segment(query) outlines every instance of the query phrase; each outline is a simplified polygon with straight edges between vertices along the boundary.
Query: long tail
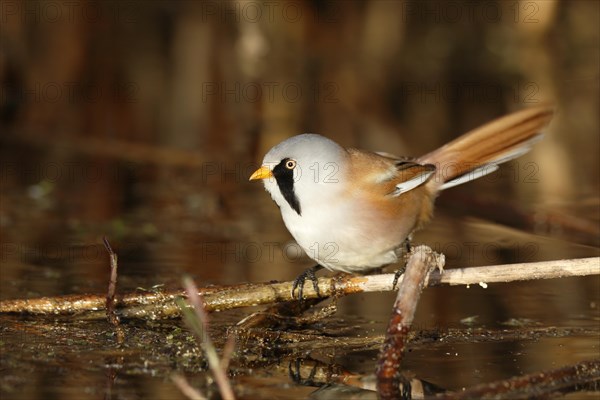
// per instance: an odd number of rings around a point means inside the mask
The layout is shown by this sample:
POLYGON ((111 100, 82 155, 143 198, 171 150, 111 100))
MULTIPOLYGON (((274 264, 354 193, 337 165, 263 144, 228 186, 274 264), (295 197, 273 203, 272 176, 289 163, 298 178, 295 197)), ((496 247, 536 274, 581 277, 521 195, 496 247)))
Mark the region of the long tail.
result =
POLYGON ((429 182, 433 189, 442 190, 479 178, 498 169, 497 165, 525 154, 542 135, 539 131, 546 126, 552 118, 554 111, 552 106, 544 105, 527 108, 497 119, 473 130, 468 132, 438 149, 419 158, 420 163, 434 164, 437 168, 436 173, 429 182))

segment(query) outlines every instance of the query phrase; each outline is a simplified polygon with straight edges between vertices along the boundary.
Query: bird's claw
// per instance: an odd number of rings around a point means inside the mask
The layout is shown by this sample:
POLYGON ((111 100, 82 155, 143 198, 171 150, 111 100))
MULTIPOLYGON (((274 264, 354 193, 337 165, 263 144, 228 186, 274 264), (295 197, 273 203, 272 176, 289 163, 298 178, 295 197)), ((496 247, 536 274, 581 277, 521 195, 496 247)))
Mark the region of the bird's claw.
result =
POLYGON ((408 258, 413 250, 413 247, 411 243, 411 238, 410 236, 405 239, 404 244, 405 248, 404 257, 404 264, 402 267, 395 271, 393 283, 392 288, 392 290, 395 290, 399 279, 401 275, 403 275, 406 269, 408 258))
POLYGON ((302 379, 301 372, 302 363, 306 360, 297 359, 289 362, 288 368, 289 376, 295 383, 307 386, 318 386, 314 379, 316 375, 317 369, 317 364, 313 365, 313 366, 309 375, 306 379, 302 379))
POLYGON ((318 281, 316 277, 315 272, 321 268, 318 264, 317 266, 310 268, 306 270, 301 274, 293 281, 292 292, 291 294, 292 298, 295 298, 294 293, 298 290, 298 295, 297 299, 301 301, 303 300, 303 292, 304 284, 307 279, 312 281, 314 290, 319 298, 322 297, 320 293, 318 285, 318 281))
POLYGON ((395 271, 393 283, 392 290, 396 290, 396 287, 399 279, 401 275, 403 275, 406 269, 406 266, 404 266, 399 269, 395 271))

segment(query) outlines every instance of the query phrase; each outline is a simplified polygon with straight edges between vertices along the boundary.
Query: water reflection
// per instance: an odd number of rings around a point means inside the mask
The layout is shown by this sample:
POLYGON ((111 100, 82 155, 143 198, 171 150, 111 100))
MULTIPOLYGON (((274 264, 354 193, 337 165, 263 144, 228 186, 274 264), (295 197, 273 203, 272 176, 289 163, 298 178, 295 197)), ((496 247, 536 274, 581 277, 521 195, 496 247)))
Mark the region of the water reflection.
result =
MULTIPOLYGON (((439 198, 435 220, 414 239, 447 254, 447 268, 595 256, 600 253, 597 48, 598 6, 593 2, 487 2, 499 19, 485 19, 477 2, 452 2, 475 20, 442 18, 447 2, 427 2, 425 12, 410 2, 280 3, 299 11, 295 20, 278 14, 256 20, 243 12, 257 7, 267 16, 266 2, 105 2, 74 5, 33 1, 24 3, 7 2, 2 14, 2 48, 0 59, 0 299, 106 292, 109 260, 100 240, 106 234, 120 256, 119 292, 162 286, 167 289, 179 288, 182 274, 189 273, 199 285, 290 280, 311 264, 295 247, 267 193, 246 180, 269 147, 301 131, 324 133, 341 144, 408 155, 423 154, 463 132, 508 111, 549 100, 557 104, 557 117, 533 152, 489 178, 446 192, 439 198), (79 13, 88 6, 98 13, 79 13)), ((0 393, 3 398, 183 398, 166 378, 172 369, 186 373, 193 385, 215 393, 195 343, 186 341, 180 322, 125 321, 129 342, 118 348, 107 324, 0 316, 0 393)), ((414 329, 468 329, 460 322, 472 318, 473 328, 510 329, 506 323, 525 322, 536 327, 580 328, 600 332, 600 278, 596 276, 479 287, 438 287, 424 291, 414 329)), ((451 389, 599 357, 598 335, 574 335, 489 343, 452 344, 415 349, 408 354, 405 367, 420 379, 451 389)), ((315 329, 365 336, 384 333, 394 294, 353 295, 338 302, 338 314, 315 329)), ((316 388, 301 386, 289 378, 288 363, 275 357, 234 371, 242 398, 308 397, 316 388)), ((360 374, 373 372, 376 349, 333 349, 314 356, 320 363, 360 374)), ((215 338, 250 312, 245 310, 214 315, 215 338)))

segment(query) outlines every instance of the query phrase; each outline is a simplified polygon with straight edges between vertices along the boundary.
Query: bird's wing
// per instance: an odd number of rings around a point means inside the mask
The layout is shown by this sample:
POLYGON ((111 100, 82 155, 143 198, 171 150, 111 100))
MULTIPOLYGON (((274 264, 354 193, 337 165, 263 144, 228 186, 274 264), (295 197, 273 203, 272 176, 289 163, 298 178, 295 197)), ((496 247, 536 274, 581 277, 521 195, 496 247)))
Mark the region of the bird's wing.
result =
POLYGON ((436 170, 435 166, 431 164, 422 164, 412 161, 398 161, 396 164, 397 174, 394 179, 396 189, 390 195, 397 196, 420 186, 429 180, 436 170))
POLYGON ((421 164, 413 159, 397 157, 384 153, 374 153, 361 150, 349 149, 354 169, 354 171, 362 177, 362 182, 371 187, 377 187, 379 190, 372 189, 378 191, 383 190, 386 195, 398 196, 422 185, 432 176, 436 169, 434 165, 430 164, 421 164))

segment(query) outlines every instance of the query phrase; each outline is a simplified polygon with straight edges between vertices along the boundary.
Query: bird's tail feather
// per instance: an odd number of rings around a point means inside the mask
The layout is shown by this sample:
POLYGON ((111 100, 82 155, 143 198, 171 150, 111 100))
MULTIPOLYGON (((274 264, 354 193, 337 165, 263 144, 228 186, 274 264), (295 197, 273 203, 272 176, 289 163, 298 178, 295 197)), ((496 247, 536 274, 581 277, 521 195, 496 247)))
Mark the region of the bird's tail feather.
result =
POLYGON ((419 162, 425 164, 432 164, 436 166, 436 172, 429 182, 436 190, 441 190, 473 180, 486 175, 498 169, 498 164, 517 158, 529 151, 532 145, 543 136, 540 132, 550 121, 554 112, 553 106, 542 105, 524 109, 495 120, 471 131, 466 133, 442 147, 419 158, 419 162))

